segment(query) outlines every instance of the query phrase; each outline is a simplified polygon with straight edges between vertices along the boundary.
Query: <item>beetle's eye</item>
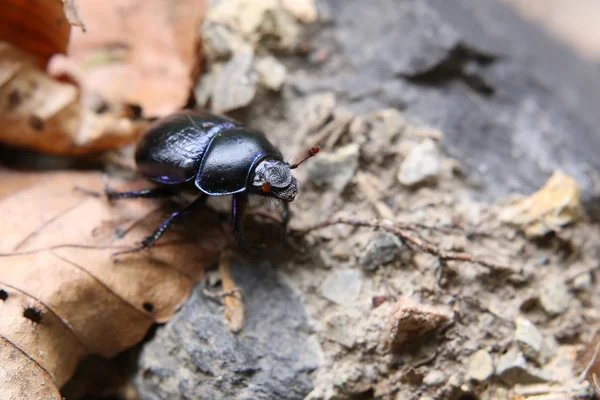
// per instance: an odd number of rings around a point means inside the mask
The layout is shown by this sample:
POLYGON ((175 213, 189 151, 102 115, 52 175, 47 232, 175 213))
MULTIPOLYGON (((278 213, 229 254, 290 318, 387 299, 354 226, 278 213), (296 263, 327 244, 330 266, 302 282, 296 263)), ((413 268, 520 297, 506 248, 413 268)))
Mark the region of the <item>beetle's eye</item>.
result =
POLYGON ((270 191, 271 191, 272 186, 270 182, 266 182, 261 185, 261 191, 266 193, 270 191))

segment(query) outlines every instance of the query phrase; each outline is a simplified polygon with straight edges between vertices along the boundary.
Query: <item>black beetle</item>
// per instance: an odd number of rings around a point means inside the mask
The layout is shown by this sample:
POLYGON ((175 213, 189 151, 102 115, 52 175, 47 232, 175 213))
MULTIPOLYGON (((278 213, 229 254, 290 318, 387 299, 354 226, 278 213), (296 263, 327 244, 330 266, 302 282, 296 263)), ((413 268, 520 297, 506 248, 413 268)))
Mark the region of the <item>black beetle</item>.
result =
POLYGON ((281 152, 269 142, 263 132, 248 128, 238 122, 228 118, 204 112, 185 110, 155 122, 148 128, 136 148, 135 158, 138 171, 142 176, 164 185, 157 188, 138 191, 118 192, 106 189, 108 199, 164 197, 175 194, 182 185, 192 181, 203 194, 182 210, 173 213, 161 223, 154 233, 143 240, 141 246, 128 252, 140 250, 152 246, 175 220, 206 201, 207 196, 233 195, 232 206, 232 228, 239 246, 245 247, 242 235, 242 221, 249 193, 278 199, 284 202, 283 222, 285 226, 289 217, 288 202, 293 201, 299 190, 299 183, 290 172, 319 151, 319 146, 313 147, 305 158, 298 163, 291 165, 283 160, 281 152))

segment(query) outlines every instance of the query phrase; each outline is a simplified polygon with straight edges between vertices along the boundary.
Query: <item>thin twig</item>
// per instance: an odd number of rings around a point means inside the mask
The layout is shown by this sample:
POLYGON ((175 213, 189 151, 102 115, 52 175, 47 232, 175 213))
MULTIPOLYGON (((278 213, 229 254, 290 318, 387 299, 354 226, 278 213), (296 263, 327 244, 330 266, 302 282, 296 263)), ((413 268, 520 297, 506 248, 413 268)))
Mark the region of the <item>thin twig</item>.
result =
POLYGON ((497 264, 493 262, 477 257, 465 252, 446 251, 441 249, 424 239, 411 234, 407 231, 416 231, 415 225, 409 224, 404 224, 383 220, 374 220, 368 221, 351 218, 339 217, 333 219, 327 220, 297 231, 295 233, 302 236, 319 229, 338 224, 348 225, 358 227, 369 227, 378 230, 384 230, 397 236, 406 243, 415 247, 424 252, 437 257, 443 261, 459 261, 473 263, 487 268, 491 270, 504 271, 509 270, 509 267, 497 264))
POLYGON ((244 304, 242 298, 241 292, 237 287, 231 273, 230 266, 231 264, 232 252, 226 249, 221 254, 221 258, 219 264, 219 271, 221 278, 223 292, 227 294, 223 297, 224 315, 227 321, 228 326, 230 330, 235 333, 239 332, 243 328, 244 322, 244 304))

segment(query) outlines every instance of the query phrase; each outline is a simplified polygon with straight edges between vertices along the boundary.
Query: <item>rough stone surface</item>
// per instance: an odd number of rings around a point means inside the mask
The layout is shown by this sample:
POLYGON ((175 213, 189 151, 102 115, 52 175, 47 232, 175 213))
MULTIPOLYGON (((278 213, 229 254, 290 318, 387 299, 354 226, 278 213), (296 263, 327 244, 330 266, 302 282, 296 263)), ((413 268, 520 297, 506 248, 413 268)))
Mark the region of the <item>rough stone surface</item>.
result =
POLYGON ((488 351, 482 349, 474 353, 469 359, 468 374, 469 379, 481 382, 485 381, 493 375, 494 371, 493 359, 488 351))
POLYGON ((215 301, 204 296, 200 284, 195 288, 191 297, 184 307, 165 327, 159 328, 155 338, 144 348, 139 361, 140 369, 136 380, 143 400, 191 398, 230 399, 303 399, 312 388, 311 372, 318 366, 316 349, 309 339, 310 331, 303 308, 297 296, 278 279, 276 271, 267 263, 258 265, 235 264, 232 273, 243 291, 246 314, 246 322, 242 333, 237 336, 228 330, 219 306, 215 301))
POLYGON ((413 186, 436 181, 441 168, 440 153, 437 146, 433 140, 428 139, 414 148, 402 163, 398 175, 398 179, 400 183, 406 186, 413 186))

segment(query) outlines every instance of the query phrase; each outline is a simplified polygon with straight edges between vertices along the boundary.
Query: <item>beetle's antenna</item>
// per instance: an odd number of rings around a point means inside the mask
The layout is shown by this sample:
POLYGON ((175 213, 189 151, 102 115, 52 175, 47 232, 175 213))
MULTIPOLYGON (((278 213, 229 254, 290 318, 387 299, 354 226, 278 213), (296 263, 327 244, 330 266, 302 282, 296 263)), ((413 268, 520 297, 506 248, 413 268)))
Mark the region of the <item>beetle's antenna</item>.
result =
POLYGON ((313 146, 309 151, 307 156, 297 163, 290 165, 290 169, 294 169, 296 168, 303 163, 308 159, 315 156, 320 150, 320 147, 318 146, 313 146))

